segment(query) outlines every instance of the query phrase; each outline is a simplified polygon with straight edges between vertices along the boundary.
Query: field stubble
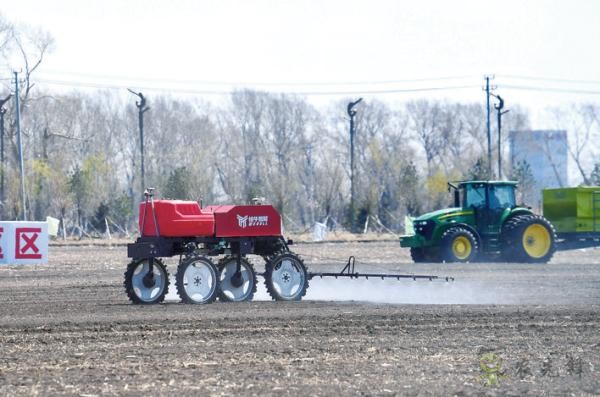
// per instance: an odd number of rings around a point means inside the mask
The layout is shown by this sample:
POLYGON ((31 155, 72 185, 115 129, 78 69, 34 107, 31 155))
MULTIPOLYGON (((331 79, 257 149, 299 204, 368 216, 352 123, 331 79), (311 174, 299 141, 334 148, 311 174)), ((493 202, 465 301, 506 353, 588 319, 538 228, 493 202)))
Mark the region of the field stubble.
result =
MULTIPOLYGON (((172 285, 168 303, 141 307, 128 303, 122 287, 122 276, 127 261, 124 247, 70 246, 51 247, 49 265, 0 268, 0 394, 5 395, 331 395, 348 394, 387 395, 527 395, 552 394, 597 395, 600 391, 600 344, 598 310, 600 306, 600 250, 584 250, 558 253, 549 265, 491 263, 473 264, 411 264, 407 252, 399 248, 397 242, 348 243, 338 244, 300 244, 293 247, 313 271, 339 271, 350 254, 356 256, 358 271, 454 276, 455 281, 312 280, 305 301, 292 303, 270 302, 261 284, 255 301, 194 306, 179 304, 172 285), (479 357, 488 350, 500 355, 504 376, 496 387, 483 387, 479 357)), ((168 260, 169 270, 174 273, 176 261, 168 260)))

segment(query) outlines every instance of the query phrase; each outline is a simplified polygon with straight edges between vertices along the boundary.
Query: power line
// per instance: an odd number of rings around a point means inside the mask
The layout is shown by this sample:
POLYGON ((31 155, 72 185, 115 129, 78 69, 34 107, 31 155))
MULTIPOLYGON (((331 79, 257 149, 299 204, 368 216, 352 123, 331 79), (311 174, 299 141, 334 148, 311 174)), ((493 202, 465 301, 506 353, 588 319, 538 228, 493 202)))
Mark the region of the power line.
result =
MULTIPOLYGON (((132 84, 122 85, 87 82, 60 80, 36 79, 39 83, 72 87, 92 88, 103 89, 109 89, 120 90, 129 88, 132 84)), ((212 95, 229 95, 230 91, 201 90, 181 89, 172 89, 164 87, 152 87, 147 86, 143 87, 136 87, 140 89, 154 91, 169 91, 181 93, 212 95)))
POLYGON ((566 88, 546 87, 529 86, 517 85, 503 84, 499 84, 499 88, 506 89, 511 89, 529 91, 541 91, 563 93, 579 94, 590 95, 600 95, 600 91, 586 90, 570 89, 566 88))
POLYGON ((464 85, 460 86, 429 87, 420 88, 398 89, 365 90, 347 91, 316 92, 289 92, 307 96, 314 95, 350 95, 373 94, 381 94, 404 93, 429 92, 432 91, 459 90, 463 89, 478 88, 478 85, 464 85))
MULTIPOLYGON (((402 89, 402 88, 387 89, 342 91, 289 91, 285 93, 310 96, 329 95, 345 95, 378 94, 409 93, 465 89, 479 87, 476 85, 464 85, 460 86, 440 86, 402 89)), ((38 79, 40 83, 52 85, 58 85, 76 87, 106 89, 126 89, 129 85, 107 84, 87 82, 60 80, 38 79)), ((185 94, 212 95, 230 95, 233 90, 212 90, 190 89, 175 88, 169 87, 143 86, 145 87, 138 87, 139 89, 155 91, 166 91, 185 94)))
MULTIPOLYGON (((157 83, 180 83, 216 86, 220 85, 227 86, 219 89, 186 88, 156 85, 143 85, 137 88, 151 91, 170 92, 183 94, 227 96, 236 89, 262 87, 293 86, 303 86, 307 88, 312 85, 317 86, 328 86, 387 85, 391 86, 395 84, 434 81, 443 81, 463 78, 469 76, 455 77, 442 77, 426 79, 415 79, 380 81, 364 82, 332 83, 264 83, 249 84, 218 82, 209 82, 174 80, 144 79, 132 78, 126 83, 83 81, 41 78, 37 79, 38 83, 71 87, 120 90, 131 86, 132 81, 151 81, 157 83)), ((410 88, 375 88, 340 90, 275 90, 284 93, 309 96, 329 96, 383 94, 396 94, 459 90, 477 88, 477 85, 464 85, 439 85, 410 88)), ((600 91, 572 88, 550 87, 533 85, 501 84, 499 86, 505 89, 528 91, 540 91, 570 94, 591 95, 600 95, 600 91)), ((555 79, 531 76, 499 75, 505 78, 510 78, 537 81, 549 81, 569 83, 579 83, 600 84, 600 82, 577 80, 555 79)), ((82 77, 86 74, 78 74, 82 77)), ((0 78, 0 82, 6 79, 0 78)))
POLYGON ((223 81, 164 79, 159 79, 118 75, 106 76, 108 75, 97 75, 84 73, 49 70, 40 71, 39 75, 63 75, 85 77, 96 79, 107 80, 114 79, 112 80, 142 81, 169 84, 178 84, 187 85, 191 84, 217 86, 341 86, 364 85, 381 85, 442 81, 462 80, 476 77, 467 75, 459 76, 450 76, 426 78, 399 79, 387 80, 363 81, 314 82, 263 82, 223 81))
POLYGON ((532 76, 527 76, 504 74, 502 74, 497 76, 511 79, 522 80, 541 81, 562 83, 583 84, 596 84, 600 85, 600 81, 581 80, 571 79, 552 78, 532 76))
MULTIPOLYGON (((164 84, 170 84, 220 86, 263 86, 267 87, 276 86, 288 87, 297 86, 363 86, 386 85, 440 81, 447 81, 471 79, 477 77, 473 75, 447 76, 423 78, 400 79, 365 81, 311 82, 260 82, 197 80, 162 79, 139 77, 120 75, 99 75, 87 73, 55 70, 47 70, 39 71, 38 75, 62 75, 84 77, 91 78, 95 80, 125 80, 129 83, 134 82, 150 82, 164 84)), ((509 79, 552 82, 560 83, 581 84, 589 84, 600 85, 600 81, 556 78, 549 77, 506 74, 499 74, 495 76, 509 79)), ((0 66, 0 69, 10 70, 7 66, 0 66)), ((48 80, 53 80, 51 76, 48 80)), ((0 80, 8 80, 6 79, 0 78, 0 80)))

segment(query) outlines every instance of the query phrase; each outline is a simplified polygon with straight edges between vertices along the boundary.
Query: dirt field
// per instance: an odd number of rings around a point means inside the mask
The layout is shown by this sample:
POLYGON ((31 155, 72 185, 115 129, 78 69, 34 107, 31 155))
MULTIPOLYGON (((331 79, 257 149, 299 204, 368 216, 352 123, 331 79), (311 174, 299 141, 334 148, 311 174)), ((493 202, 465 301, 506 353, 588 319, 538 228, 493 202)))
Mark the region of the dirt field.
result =
MULTIPOLYGON (((166 303, 152 306, 130 305, 122 288, 122 278, 127 260, 125 247, 51 247, 48 266, 0 267, 0 395, 446 395, 600 395, 600 250, 584 250, 558 253, 549 265, 504 264, 411 264, 407 253, 394 242, 340 244, 302 244, 291 247, 303 256, 311 271, 340 270, 348 255, 356 255, 358 271, 443 275, 455 277, 455 281, 312 280, 305 301, 294 303, 268 302, 262 283, 254 302, 192 306, 179 304, 172 288, 166 303), (480 356, 493 351, 503 360, 498 385, 486 388, 482 382, 499 373, 485 372, 479 366, 480 356)), ((176 262, 169 261, 169 271, 173 274, 176 262)))

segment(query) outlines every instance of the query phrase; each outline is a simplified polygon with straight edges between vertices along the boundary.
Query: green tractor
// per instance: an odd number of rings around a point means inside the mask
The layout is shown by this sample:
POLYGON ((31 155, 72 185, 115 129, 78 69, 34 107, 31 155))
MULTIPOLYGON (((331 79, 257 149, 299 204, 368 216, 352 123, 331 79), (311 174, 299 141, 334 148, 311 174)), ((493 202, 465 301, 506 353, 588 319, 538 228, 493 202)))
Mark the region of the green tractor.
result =
POLYGON ((413 262, 471 262, 479 260, 500 260, 508 262, 531 262, 544 263, 550 260, 556 249, 556 233, 553 226, 547 219, 532 212, 531 208, 516 205, 515 194, 517 182, 507 181, 465 181, 456 183, 448 183, 449 191, 453 191, 454 207, 431 212, 415 218, 412 222, 413 231, 407 230, 408 235, 400 236, 400 247, 410 247, 413 262))

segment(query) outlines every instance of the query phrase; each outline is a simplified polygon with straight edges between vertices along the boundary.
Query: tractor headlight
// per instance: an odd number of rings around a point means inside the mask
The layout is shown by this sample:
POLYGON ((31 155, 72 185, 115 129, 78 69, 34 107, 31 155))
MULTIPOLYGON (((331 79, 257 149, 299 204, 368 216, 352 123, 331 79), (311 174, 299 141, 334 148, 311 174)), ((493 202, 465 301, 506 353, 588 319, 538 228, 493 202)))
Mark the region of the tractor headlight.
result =
POLYGON ((431 239, 435 226, 435 222, 431 220, 427 220, 423 221, 417 221, 414 223, 415 227, 415 231, 416 233, 421 235, 427 239, 431 239))

